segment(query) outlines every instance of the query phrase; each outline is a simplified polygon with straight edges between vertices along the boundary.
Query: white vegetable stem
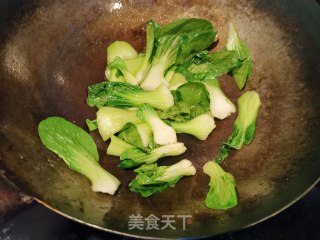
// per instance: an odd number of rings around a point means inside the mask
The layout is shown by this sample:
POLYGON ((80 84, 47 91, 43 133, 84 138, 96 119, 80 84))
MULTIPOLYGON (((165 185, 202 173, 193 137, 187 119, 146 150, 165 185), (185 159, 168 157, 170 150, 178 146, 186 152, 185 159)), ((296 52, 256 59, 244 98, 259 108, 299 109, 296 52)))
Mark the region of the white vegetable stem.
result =
POLYGON ((236 112, 236 108, 234 104, 228 99, 222 91, 218 82, 215 78, 211 80, 203 81, 203 83, 205 86, 209 94, 210 102, 210 110, 213 116, 221 120, 224 119, 232 114, 236 112))
POLYGON ((163 75, 163 74, 165 70, 165 66, 160 62, 152 66, 149 72, 146 77, 141 84, 140 87, 146 90, 152 90, 156 89, 159 85, 164 84, 168 85, 168 84, 163 75))
POLYGON ((172 144, 177 142, 177 138, 175 130, 173 128, 162 121, 155 110, 149 105, 147 104, 143 104, 139 109, 137 115, 140 119, 149 125, 153 133, 155 143, 161 145, 172 144))

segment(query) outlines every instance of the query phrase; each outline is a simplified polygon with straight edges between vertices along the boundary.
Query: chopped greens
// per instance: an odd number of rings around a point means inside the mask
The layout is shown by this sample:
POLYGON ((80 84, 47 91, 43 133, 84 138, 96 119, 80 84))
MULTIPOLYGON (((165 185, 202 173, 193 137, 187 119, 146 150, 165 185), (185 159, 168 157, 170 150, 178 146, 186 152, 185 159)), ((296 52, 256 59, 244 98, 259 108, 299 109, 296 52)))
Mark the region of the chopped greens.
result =
POLYGON ((182 85, 188 82, 186 79, 186 77, 182 74, 178 72, 175 72, 173 76, 172 77, 169 82, 169 86, 170 90, 175 90, 182 85))
POLYGON ((118 165, 119 167, 124 169, 127 168, 132 168, 138 166, 142 164, 150 164, 155 162, 160 158, 166 157, 169 156, 176 156, 180 155, 186 151, 186 148, 183 143, 178 142, 178 143, 164 145, 153 149, 148 153, 138 148, 130 148, 122 153, 120 156, 120 162, 118 165))
POLYGON ((110 155, 115 156, 119 156, 126 151, 126 150, 135 148, 136 147, 126 142, 120 138, 114 135, 109 139, 111 139, 110 143, 107 149, 107 154, 110 155))
MULTIPOLYGON (((108 46, 107 51, 107 63, 110 64, 117 58, 122 58, 119 60, 123 61, 122 60, 132 59, 137 57, 137 53, 135 49, 127 42, 123 41, 115 41, 108 46)), ((115 82, 119 81, 121 82, 125 82, 125 79, 120 71, 115 67, 111 71, 110 67, 107 67, 105 72, 106 78, 110 81, 115 82)), ((121 65, 122 70, 123 70, 127 71, 126 67, 126 66, 121 65)), ((126 75, 130 73, 126 72, 126 75)), ((134 79, 133 82, 137 82, 134 79)))
POLYGON ((157 163, 151 164, 145 164, 134 170, 137 174, 136 178, 131 181, 129 185, 130 190, 134 192, 140 193, 142 197, 147 197, 152 195, 163 191, 169 187, 174 187, 177 182, 184 176, 188 176, 195 175, 196 171, 195 167, 191 165, 193 163, 185 158, 177 163, 170 166, 157 166, 157 163))
POLYGON ((210 100, 210 106, 211 114, 215 117, 221 120, 231 115, 231 114, 236 112, 236 109, 234 105, 225 95, 221 89, 219 82, 214 78, 212 78, 212 79, 204 81, 203 82, 208 92, 210 100))
POLYGON ((136 58, 138 54, 137 53, 135 49, 127 42, 123 41, 116 41, 112 43, 107 47, 107 60, 108 64, 109 64, 114 61, 117 57, 119 57, 123 59, 131 59, 136 58))
POLYGON ((209 21, 203 19, 189 18, 187 19, 180 19, 169 24, 163 27, 157 27, 155 33, 154 54, 150 63, 150 68, 148 73, 140 86, 147 90, 152 90, 156 88, 161 84, 166 82, 164 78, 166 71, 172 66, 177 63, 181 63, 192 53, 206 49, 215 39, 217 32, 209 21))
POLYGON ((184 75, 189 82, 194 81, 201 81, 214 78, 220 76, 229 72, 236 67, 240 66, 241 62, 238 58, 237 52, 233 50, 229 50, 225 49, 219 50, 221 51, 209 53, 208 51, 204 51, 197 53, 193 55, 189 58, 181 65, 177 67, 176 72, 184 75))
POLYGON ((114 70, 117 71, 117 70, 120 71, 120 72, 124 78, 125 82, 126 82, 132 85, 138 85, 138 83, 136 79, 133 74, 131 74, 128 70, 126 65, 123 59, 119 57, 116 57, 108 66, 108 67, 110 70, 110 72, 114 70))
POLYGON ((183 103, 187 105, 190 109, 190 120, 202 114, 206 113, 210 111, 210 101, 208 93, 205 87, 202 83, 198 82, 191 82, 184 84, 177 88, 177 89, 174 93, 175 97, 175 101, 178 103, 183 103))
POLYGON ((63 159, 70 169, 82 174, 91 180, 92 186, 91 185, 92 191, 108 193, 113 195, 120 185, 120 181, 115 177, 105 170, 99 165, 99 157, 96 145, 90 135, 82 129, 74 124, 60 117, 50 117, 41 121, 38 127, 38 132, 41 140, 46 147, 63 159))
POLYGON ((86 123, 89 130, 89 131, 93 131, 97 129, 98 129, 97 121, 95 120, 86 119, 86 123))
POLYGON ((155 46, 155 33, 159 27, 154 21, 151 20, 147 22, 146 29, 146 52, 144 60, 135 75, 135 76, 138 82, 141 83, 145 78, 148 73, 150 66, 151 59, 155 46))
POLYGON ((104 82, 89 86, 88 93, 87 102, 89 106, 93 106, 100 107, 107 106, 124 108, 135 107, 141 106, 142 104, 147 103, 156 109, 165 110, 169 108, 174 105, 174 100, 172 95, 168 87, 164 84, 159 85, 155 90, 151 91, 146 91, 139 87, 127 83, 117 82, 104 82))
POLYGON ((251 63, 251 59, 248 47, 247 46, 244 41, 240 39, 239 35, 238 35, 234 26, 231 22, 229 25, 229 35, 226 47, 229 50, 235 50, 237 54, 238 59, 242 62, 240 66, 233 69, 232 72, 233 76, 238 87, 241 91, 243 89, 246 83, 246 82, 250 75, 252 66, 251 63))
POLYGON ((147 124, 143 123, 139 124, 127 123, 122 130, 117 136, 126 142, 140 148, 144 148, 148 147, 151 140, 152 134, 151 128, 147 124))
MULTIPOLYGON (((88 95, 86 101, 89 106, 98 108, 95 119, 85 121, 90 131, 98 130, 104 142, 110 139, 106 154, 119 157, 118 168, 123 169, 133 169, 138 174, 129 184, 129 189, 145 197, 161 192, 169 187, 173 187, 184 176, 195 175, 196 169, 190 160, 184 159, 170 166, 158 166, 159 158, 182 155, 187 149, 183 142, 178 142, 178 134, 182 133, 189 134, 202 141, 206 140, 216 126, 215 119, 222 120, 236 112, 236 107, 220 86, 221 75, 231 74, 240 90, 244 88, 251 72, 251 59, 248 47, 235 30, 234 24, 230 23, 228 40, 225 46, 219 51, 208 49, 216 40, 218 32, 208 20, 195 18, 182 18, 162 26, 150 19, 146 25, 146 46, 142 52, 137 52, 127 41, 116 41, 107 46, 107 65, 105 71, 105 81, 88 86, 88 95)), ((96 145, 90 135, 75 125, 59 117, 53 117, 42 121, 39 125, 39 135, 45 146, 60 156, 70 168, 88 177, 92 183, 92 190, 114 194, 120 184, 119 180, 103 169, 98 162, 99 158, 96 145)), ((205 201, 206 207, 216 209, 227 209, 237 205, 236 184, 234 177, 219 166, 227 156, 231 148, 240 149, 243 144, 249 144, 253 138, 258 109, 261 104, 259 96, 255 91, 247 91, 238 100, 238 114, 232 133, 221 146, 218 156, 204 165, 203 170, 210 178, 209 184, 210 188, 205 201)))
POLYGON ((126 124, 130 122, 136 124, 142 123, 140 119, 137 116, 137 111, 135 110, 124 109, 112 107, 103 107, 99 109, 97 113, 97 117, 96 121, 97 121, 98 130, 104 141, 108 140, 110 137, 122 130, 125 125, 126 124))
POLYGON ((139 109, 137 113, 137 115, 143 122, 147 123, 152 130, 155 143, 161 145, 172 144, 177 142, 177 138, 175 130, 160 119, 159 115, 157 113, 151 106, 147 104, 143 104, 139 109))
POLYGON ((183 133, 190 134, 194 136, 200 140, 206 140, 208 136, 216 126, 214 120, 212 116, 208 114, 203 114, 198 116, 187 122, 183 122, 181 123, 177 122, 173 122, 169 124, 175 129, 177 133, 183 133))
POLYGON ((234 124, 234 127, 232 133, 222 145, 220 148, 220 155, 214 160, 218 163, 221 163, 228 155, 228 149, 232 148, 236 149, 240 149, 243 144, 249 144, 252 140, 254 136, 256 121, 258 110, 261 104, 259 95, 254 91, 248 91, 239 97, 238 101, 238 105, 239 109, 237 118, 234 124))
POLYGON ((209 184, 210 189, 207 195, 205 200, 205 204, 208 208, 219 209, 226 209, 231 208, 237 205, 236 184, 234 177, 230 173, 226 172, 216 162, 210 161, 203 166, 203 170, 205 174, 209 175, 210 179, 209 184))
POLYGON ((182 101, 177 101, 174 106, 171 107, 165 111, 158 111, 158 114, 161 119, 166 120, 171 120, 177 122, 183 122, 192 118, 191 115, 191 111, 190 106, 186 103, 182 101))

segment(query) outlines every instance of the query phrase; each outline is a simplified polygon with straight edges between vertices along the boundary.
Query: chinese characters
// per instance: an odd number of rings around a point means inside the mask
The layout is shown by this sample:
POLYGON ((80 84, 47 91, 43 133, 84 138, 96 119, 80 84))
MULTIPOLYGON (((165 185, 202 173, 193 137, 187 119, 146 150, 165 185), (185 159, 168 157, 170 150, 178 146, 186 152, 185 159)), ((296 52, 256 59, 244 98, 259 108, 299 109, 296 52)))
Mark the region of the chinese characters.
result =
POLYGON ((151 214, 147 217, 143 217, 143 216, 139 214, 137 215, 133 214, 129 215, 128 225, 128 229, 131 230, 135 229, 142 230, 162 230, 171 228, 171 229, 176 231, 177 227, 181 227, 184 231, 188 225, 192 224, 192 215, 163 215, 160 217, 155 216, 157 215, 151 214))

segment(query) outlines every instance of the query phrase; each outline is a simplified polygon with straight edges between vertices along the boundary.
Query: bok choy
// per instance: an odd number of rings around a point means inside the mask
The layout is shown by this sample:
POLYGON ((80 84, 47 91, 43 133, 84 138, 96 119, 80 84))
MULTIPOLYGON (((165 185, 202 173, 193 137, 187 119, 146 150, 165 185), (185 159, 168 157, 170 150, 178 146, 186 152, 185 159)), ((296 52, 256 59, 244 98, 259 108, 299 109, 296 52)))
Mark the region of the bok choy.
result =
POLYGON ((253 139, 256 125, 256 121, 259 107, 261 106, 260 98, 258 94, 254 91, 248 91, 241 95, 238 100, 238 107, 239 107, 237 119, 236 119, 232 133, 222 145, 220 148, 220 155, 214 160, 218 163, 221 163, 228 155, 229 148, 240 149, 244 143, 248 145, 253 139))
POLYGON ((178 142, 178 143, 163 145, 165 146, 160 146, 151 150, 149 151, 151 152, 146 152, 141 149, 137 148, 129 148, 120 155, 120 162, 118 165, 119 167, 124 169, 127 168, 131 168, 144 164, 150 164, 155 162, 160 158, 166 157, 169 156, 176 156, 180 155, 186 151, 186 148, 183 143, 178 142))
POLYGON ((209 184, 210 189, 207 195, 205 200, 205 204, 208 208, 217 209, 226 209, 231 208, 237 205, 236 184, 234 177, 230 173, 226 172, 216 163, 212 161, 208 161, 203 167, 203 170, 205 174, 209 175, 210 179, 209 184))
POLYGON ((108 193, 113 195, 120 185, 120 181, 115 177, 105 170, 99 165, 99 157, 96 145, 90 135, 82 129, 74 124, 60 117, 50 117, 41 121, 38 127, 38 132, 41 140, 46 147, 63 159, 63 161, 67 164, 69 168, 87 177, 91 181, 92 185, 91 187, 93 191, 108 193))
MULTIPOLYGON (((236 106, 223 91, 219 83, 225 79, 219 77, 228 74, 232 75, 239 90, 244 88, 251 71, 251 58, 247 45, 240 38, 233 25, 229 25, 229 35, 226 45, 218 51, 210 49, 216 39, 218 31, 207 19, 183 18, 161 26, 152 20, 146 23, 146 45, 142 52, 138 51, 126 41, 116 41, 107 46, 107 63, 104 80, 88 87, 87 105, 97 108, 96 119, 85 121, 90 131, 98 130, 103 140, 109 143, 106 154, 119 157, 118 168, 123 169, 133 169, 138 174, 129 184, 129 190, 138 193, 144 198, 174 186, 184 176, 194 175, 196 170, 191 161, 184 159, 170 166, 160 166, 164 157, 182 155, 187 149, 183 142, 178 142, 180 133, 189 134, 202 141, 206 140, 219 123, 216 119, 222 120, 236 112, 236 106)), ((39 125, 39 134, 42 141, 48 148, 60 156, 70 168, 86 176, 92 182, 92 190, 114 194, 120 184, 118 179, 100 167, 97 147, 89 134, 75 125, 59 117, 44 119, 39 125)), ((240 149, 243 144, 249 144, 253 138, 260 101, 259 95, 253 91, 247 91, 238 100, 238 114, 232 133, 221 146, 218 156, 203 166, 203 170, 210 178, 209 185, 210 189, 204 202, 208 208, 227 209, 237 205, 236 184, 234 177, 218 165, 228 156, 229 148, 240 149)))
POLYGON ((249 76, 250 76, 252 64, 251 63, 251 59, 250 55, 249 50, 246 44, 243 40, 241 40, 237 32, 236 31, 235 27, 231 22, 229 25, 229 34, 227 43, 226 48, 229 50, 235 50, 237 54, 238 59, 242 62, 240 66, 233 69, 232 72, 233 76, 238 87, 241 91, 243 89, 249 76))
POLYGON ((177 182, 184 176, 188 176, 195 175, 196 171, 195 167, 191 164, 193 163, 185 158, 177 163, 170 166, 157 166, 157 163, 151 164, 145 164, 134 170, 137 174, 136 178, 131 181, 129 185, 130 190, 134 192, 140 193, 142 197, 147 197, 152 195, 156 193, 164 191, 167 187, 174 187, 177 182))
POLYGON ((95 106, 99 108, 105 106, 125 108, 142 106, 142 104, 147 103, 153 107, 160 110, 165 110, 169 108, 174 105, 174 100, 172 95, 168 87, 164 84, 159 85, 155 90, 151 91, 146 91, 139 87, 131 84, 119 82, 104 82, 89 86, 88 91, 87 104, 90 106, 95 106))
POLYGON ((217 32, 209 21, 203 19, 189 18, 187 19, 180 19, 162 27, 158 27, 155 33, 155 52, 150 63, 150 68, 148 73, 140 86, 147 90, 152 90, 156 88, 161 84, 166 82, 164 77, 167 70, 176 63, 181 63, 192 53, 206 49, 215 39, 217 32))

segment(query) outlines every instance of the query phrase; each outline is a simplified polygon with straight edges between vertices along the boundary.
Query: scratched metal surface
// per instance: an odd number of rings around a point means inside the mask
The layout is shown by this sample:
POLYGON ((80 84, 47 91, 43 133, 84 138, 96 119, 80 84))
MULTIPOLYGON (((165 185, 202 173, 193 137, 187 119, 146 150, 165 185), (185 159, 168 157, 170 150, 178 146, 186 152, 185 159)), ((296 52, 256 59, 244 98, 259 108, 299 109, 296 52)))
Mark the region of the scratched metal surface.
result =
MULTIPOLYGON (((319 68, 320 36, 318 30, 320 25, 319 8, 310 1, 192 1, 73 1, 3 1, 1 8, 1 34, 0 71, 1 77, 0 100, 0 149, 1 165, 9 179, 27 193, 42 203, 67 217, 107 231, 144 237, 192 237, 209 236, 242 228, 258 222, 276 213, 294 201, 319 180, 320 156, 320 121, 320 72, 319 68), (197 176, 184 179, 174 188, 146 199, 141 198, 128 190, 127 185, 134 175, 131 171, 120 170, 116 167, 118 159, 105 156, 106 146, 96 133, 92 133, 100 150, 101 164, 124 183, 115 196, 91 192, 88 180, 68 169, 62 161, 42 146, 37 135, 37 126, 40 120, 48 116, 57 115, 64 117, 84 127, 85 118, 94 118, 95 110, 85 104, 87 85, 103 80, 106 46, 115 40, 125 40, 141 51, 144 45, 144 25, 149 18, 163 25, 179 17, 201 17, 211 20, 219 30, 219 48, 226 43, 228 21, 234 22, 241 36, 246 40, 252 53, 253 65, 252 75, 246 89, 253 89, 259 92, 263 104, 259 116, 255 138, 251 145, 231 154, 223 167, 234 175, 237 180, 239 203, 237 207, 227 211, 208 210, 203 203, 207 191, 208 177, 202 173, 201 166, 217 152, 219 144, 230 134, 236 114, 224 121, 218 121, 214 133, 204 142, 197 141, 191 137, 183 136, 179 139, 185 142, 188 150, 181 158, 190 158, 198 170, 197 176), (187 230, 146 231, 128 230, 128 215, 138 213, 146 216, 152 213, 158 216, 166 214, 179 215, 192 215, 193 224, 187 230)), ((231 78, 225 77, 219 80, 227 96, 235 102, 239 94, 231 78)), ((166 165, 175 162, 178 158, 168 158, 160 162, 166 165)))

